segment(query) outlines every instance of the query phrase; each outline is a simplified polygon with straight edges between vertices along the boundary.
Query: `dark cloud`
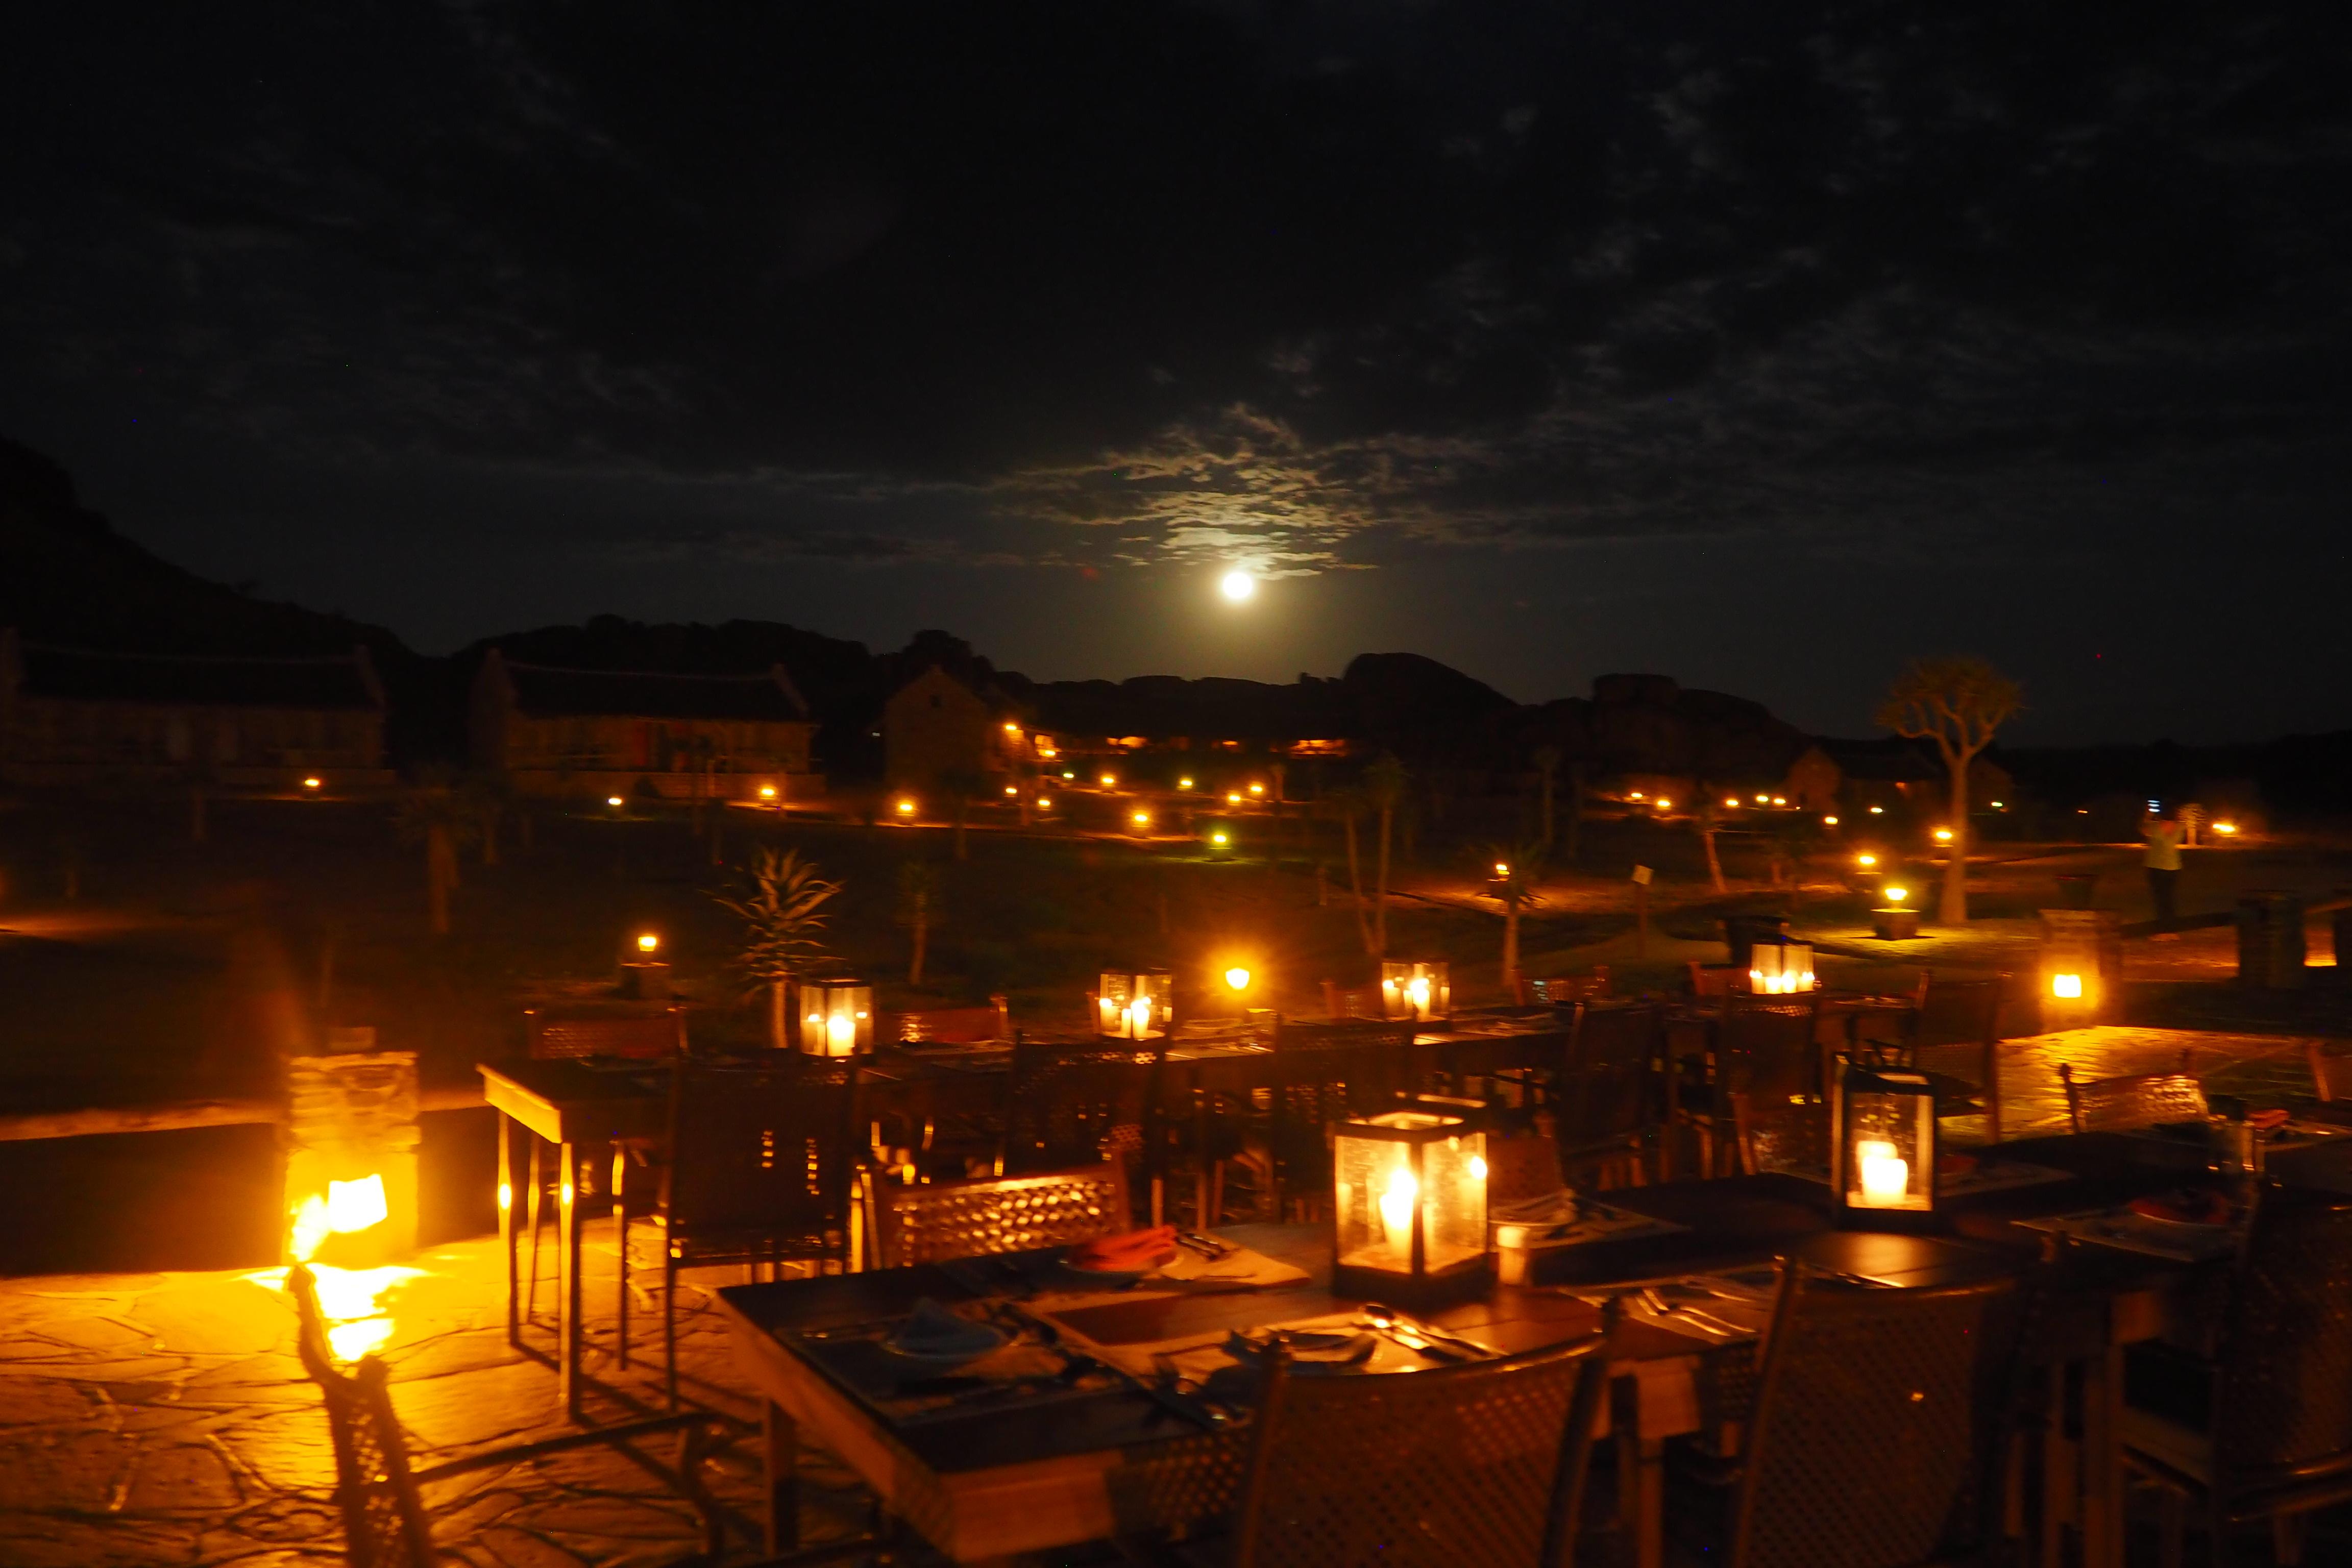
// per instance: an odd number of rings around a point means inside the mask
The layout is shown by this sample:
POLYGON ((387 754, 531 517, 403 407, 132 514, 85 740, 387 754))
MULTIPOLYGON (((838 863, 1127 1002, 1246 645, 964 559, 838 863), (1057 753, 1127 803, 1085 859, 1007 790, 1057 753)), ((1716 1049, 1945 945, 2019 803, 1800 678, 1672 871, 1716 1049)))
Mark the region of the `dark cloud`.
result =
MULTIPOLYGON (((1240 557, 1284 576, 1472 552, 1514 580, 1600 551, 1654 551, 1667 582, 1745 539, 1821 565, 2036 570, 2155 538, 2181 550, 2237 517, 2298 539, 2344 491, 2352 117, 2338 78, 2352 16, 2323 5, 1253 5, 780 7, 431 5, 42 12, 0 69, 0 137, 13 195, 0 214, 0 419, 111 459, 130 417, 180 442, 135 490, 270 490, 264 471, 393 486, 451 475, 435 502, 599 562, 1181 567, 1240 557)), ((2252 586, 2216 613, 2240 623, 2263 613, 2252 586)))

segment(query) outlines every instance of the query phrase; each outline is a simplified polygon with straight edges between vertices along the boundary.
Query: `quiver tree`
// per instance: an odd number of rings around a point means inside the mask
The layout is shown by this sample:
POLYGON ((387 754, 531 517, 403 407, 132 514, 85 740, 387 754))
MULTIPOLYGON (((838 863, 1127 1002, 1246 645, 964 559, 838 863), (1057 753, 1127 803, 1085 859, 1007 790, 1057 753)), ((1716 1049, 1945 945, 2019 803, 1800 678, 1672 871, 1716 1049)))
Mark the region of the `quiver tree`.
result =
POLYGON ((761 848, 749 873, 751 886, 738 893, 713 893, 714 900, 743 921, 742 943, 734 963, 751 984, 751 994, 765 999, 772 1046, 783 1050, 791 1042, 786 992, 794 979, 829 953, 818 935, 829 921, 824 907, 843 889, 840 883, 824 879, 814 863, 802 860, 798 852, 761 848))
POLYGON ((1877 715, 1878 723, 1902 736, 1934 740, 1949 773, 1950 792, 1948 858, 1937 917, 1947 924, 1967 921, 1966 869, 1969 840, 1969 765, 1990 742, 1999 727, 2021 708, 2021 689, 1985 660, 1972 656, 1915 660, 1893 684, 1877 715))

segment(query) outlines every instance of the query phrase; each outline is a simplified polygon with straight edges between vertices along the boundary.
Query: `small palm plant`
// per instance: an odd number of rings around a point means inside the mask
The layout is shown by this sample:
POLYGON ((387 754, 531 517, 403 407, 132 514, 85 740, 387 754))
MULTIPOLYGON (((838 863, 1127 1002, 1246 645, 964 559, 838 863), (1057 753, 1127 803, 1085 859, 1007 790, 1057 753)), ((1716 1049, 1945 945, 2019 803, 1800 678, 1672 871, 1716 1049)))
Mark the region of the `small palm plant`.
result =
POLYGON ((790 1043, 786 998, 789 985, 830 952, 817 936, 830 920, 824 907, 842 890, 842 883, 823 878, 814 863, 803 860, 798 852, 761 848, 751 870, 751 888, 740 894, 712 894, 716 901, 744 921, 744 943, 736 957, 736 965, 752 983, 751 995, 765 994, 772 1046, 783 1050, 790 1043))
POLYGON ((1476 868, 1488 881, 1505 916, 1505 929, 1500 976, 1506 994, 1516 996, 1519 975, 1519 922, 1522 910, 1541 905, 1543 900, 1536 889, 1544 869, 1545 847, 1540 842, 1489 844, 1475 848, 1476 868))

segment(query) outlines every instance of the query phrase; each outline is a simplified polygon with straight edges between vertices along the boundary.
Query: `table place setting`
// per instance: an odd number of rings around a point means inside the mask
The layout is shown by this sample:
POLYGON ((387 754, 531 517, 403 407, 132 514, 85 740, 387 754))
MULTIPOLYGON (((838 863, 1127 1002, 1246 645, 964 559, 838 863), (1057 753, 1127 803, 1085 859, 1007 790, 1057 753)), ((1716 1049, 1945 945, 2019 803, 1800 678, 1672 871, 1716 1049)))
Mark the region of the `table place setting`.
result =
POLYGON ((1771 1319, 1779 1281, 1776 1267, 1763 1266, 1653 1281, 1606 1293, 1570 1292, 1597 1307, 1613 1299, 1621 1302, 1626 1321, 1647 1323, 1712 1344, 1754 1342, 1762 1337, 1771 1319))
POLYGON ((2119 1206, 2016 1221, 2021 1226, 2063 1236, 2076 1241, 2188 1263, 2209 1262, 2234 1253, 2241 1238, 2243 1215, 2220 1193, 2205 1187, 2186 1187, 2138 1198, 2119 1206))
POLYGON ((1633 1213, 1565 1189, 1511 1203, 1493 1205, 1489 1211, 1499 1281, 1506 1284, 1532 1283, 1543 1256, 1559 1249, 1606 1242, 1628 1241, 1685 1232, 1688 1227, 1675 1222, 1633 1213))

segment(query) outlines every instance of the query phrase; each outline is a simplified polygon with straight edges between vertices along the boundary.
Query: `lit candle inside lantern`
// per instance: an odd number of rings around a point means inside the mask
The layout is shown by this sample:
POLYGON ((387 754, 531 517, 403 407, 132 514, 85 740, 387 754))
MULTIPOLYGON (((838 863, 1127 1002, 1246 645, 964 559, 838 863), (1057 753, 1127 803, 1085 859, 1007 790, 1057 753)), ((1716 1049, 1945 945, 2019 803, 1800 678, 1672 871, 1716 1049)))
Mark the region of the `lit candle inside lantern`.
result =
POLYGON ((2053 976, 2053 995, 2063 999, 2080 999, 2084 994, 2083 977, 2078 973, 2057 973, 2053 976))
POLYGON ((845 1058, 854 1053, 856 1030, 856 1019, 848 1013, 835 1013, 827 1020, 827 1037, 829 1055, 845 1058))
POLYGON ((1855 1144, 1856 1163, 1865 1201, 1875 1205, 1899 1205, 1907 1195, 1910 1174, 1909 1163, 1900 1157, 1894 1143, 1884 1140, 1861 1140, 1855 1144))
POLYGON ((1133 1000, 1126 1009, 1126 1027, 1129 1037, 1141 1039, 1148 1034, 1152 1017, 1152 1005, 1149 996, 1139 996, 1133 1000))
POLYGON ((1424 1019, 1428 1016, 1431 995, 1430 981, 1426 977, 1417 976, 1411 981, 1407 988, 1414 1016, 1424 1019))
POLYGON ((1411 1230, 1417 1192, 1417 1184, 1408 1165, 1401 1163, 1392 1169, 1388 1184, 1378 1201, 1385 1238, 1401 1252, 1410 1250, 1411 1230))

